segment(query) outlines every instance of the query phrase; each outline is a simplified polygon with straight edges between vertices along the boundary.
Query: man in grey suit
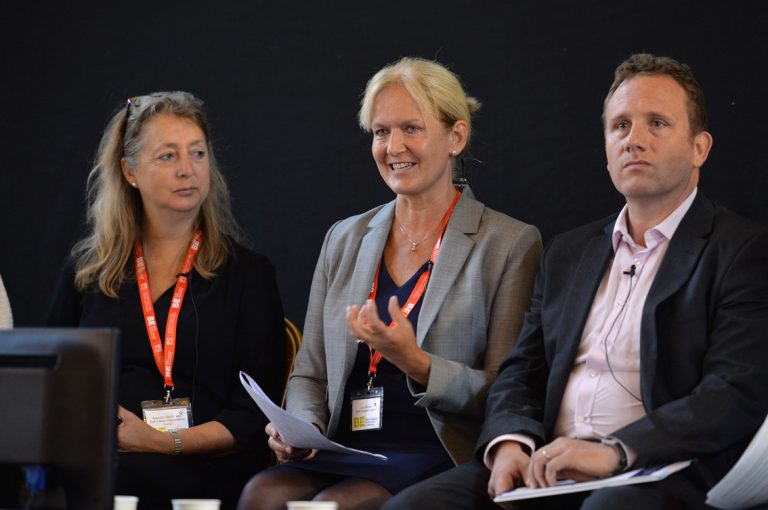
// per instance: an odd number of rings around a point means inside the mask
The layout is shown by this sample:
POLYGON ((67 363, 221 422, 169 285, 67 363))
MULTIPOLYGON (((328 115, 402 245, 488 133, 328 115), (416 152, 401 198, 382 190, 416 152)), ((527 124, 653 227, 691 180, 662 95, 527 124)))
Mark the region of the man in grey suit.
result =
POLYGON ((409 488, 388 503, 387 508, 494 508, 491 498, 520 484, 534 488, 554 485, 558 478, 588 479, 607 476, 631 468, 695 458, 694 465, 657 483, 602 489, 593 492, 529 500, 522 508, 705 508, 706 492, 732 467, 768 413, 768 343, 768 228, 749 222, 712 202, 697 190, 699 171, 711 148, 702 91, 688 67, 670 58, 638 53, 620 65, 604 104, 605 147, 610 176, 627 203, 618 216, 592 223, 556 237, 545 250, 531 305, 515 348, 505 360, 488 396, 485 422, 476 450, 476 460, 409 488))

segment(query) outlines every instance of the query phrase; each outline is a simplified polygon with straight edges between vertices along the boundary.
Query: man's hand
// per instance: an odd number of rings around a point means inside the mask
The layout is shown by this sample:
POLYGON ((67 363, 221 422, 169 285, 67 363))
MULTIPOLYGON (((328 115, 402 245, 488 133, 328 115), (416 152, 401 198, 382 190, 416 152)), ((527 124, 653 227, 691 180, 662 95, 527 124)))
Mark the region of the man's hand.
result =
POLYGON ((504 441, 494 447, 491 453, 491 474, 488 486, 488 494, 492 498, 515 487, 526 476, 530 459, 529 455, 524 451, 520 443, 513 441, 504 441))
POLYGON ((589 480, 606 476, 613 474, 619 468, 619 456, 613 447, 599 443, 582 440, 561 437, 538 449, 531 457, 526 481, 526 485, 531 488, 554 486, 558 479, 573 479, 579 481, 589 480))

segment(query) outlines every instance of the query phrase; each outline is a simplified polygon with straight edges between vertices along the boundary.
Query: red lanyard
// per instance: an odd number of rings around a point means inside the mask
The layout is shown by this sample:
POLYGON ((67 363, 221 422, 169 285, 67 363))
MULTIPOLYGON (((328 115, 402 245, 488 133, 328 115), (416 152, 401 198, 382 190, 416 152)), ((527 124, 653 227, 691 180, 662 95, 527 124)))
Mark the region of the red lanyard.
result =
MULTIPOLYGON (((411 293, 406 302, 401 309, 403 314, 408 317, 425 292, 433 268, 440 250, 443 236, 447 225, 457 202, 460 196, 460 191, 457 190, 454 198, 450 206, 443 217, 441 225, 439 229, 441 233, 434 246, 426 269, 419 277, 411 293)), ((374 350, 369 344, 370 354, 371 352, 368 372, 369 380, 368 387, 369 391, 373 379, 377 373, 377 367, 382 358, 381 352, 374 350)), ((376 296, 381 265, 381 261, 379 261, 369 298, 375 301, 376 296)), ((390 329, 395 327, 394 319, 389 325, 390 329)))
POLYGON ((164 348, 161 340, 156 320, 141 242, 137 238, 134 244, 135 269, 142 307, 150 343, 157 367, 165 382, 165 386, 169 396, 174 386, 171 375, 175 356, 177 322, 179 313, 188 284, 190 271, 202 241, 202 231, 198 228, 195 232, 187 252, 181 271, 177 277, 177 281, 168 314, 166 325, 164 348))

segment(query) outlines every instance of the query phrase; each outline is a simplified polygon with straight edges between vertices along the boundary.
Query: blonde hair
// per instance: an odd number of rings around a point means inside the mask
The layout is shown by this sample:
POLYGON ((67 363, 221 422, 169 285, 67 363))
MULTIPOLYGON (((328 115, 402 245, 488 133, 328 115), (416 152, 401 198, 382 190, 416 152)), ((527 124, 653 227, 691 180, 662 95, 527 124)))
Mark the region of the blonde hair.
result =
POLYGON ((386 66, 377 72, 368 82, 364 92, 358 116, 361 128, 367 132, 371 131, 373 108, 376 97, 385 88, 394 84, 401 84, 415 100, 423 114, 429 113, 450 129, 459 119, 467 122, 467 148, 471 135, 471 117, 481 106, 480 102, 466 93, 457 75, 450 71, 440 63, 416 57, 405 57, 386 66))
POLYGON ((241 239, 241 232, 232 214, 228 187, 216 161, 210 139, 202 101, 189 93, 177 91, 156 93, 129 99, 127 106, 122 107, 114 114, 101 138, 93 166, 87 180, 87 221, 91 229, 90 233, 73 247, 72 254, 75 264, 75 286, 82 290, 96 282, 102 293, 116 299, 119 287, 134 271, 128 263, 131 257, 134 241, 140 233, 142 214, 142 202, 138 191, 127 184, 121 170, 121 159, 125 158, 129 166, 135 167, 138 155, 144 143, 143 128, 150 119, 162 113, 191 120, 202 130, 206 140, 209 156, 210 190, 201 207, 196 223, 202 229, 204 241, 193 266, 201 276, 207 279, 213 277, 215 269, 224 261, 232 249, 230 243, 241 239))

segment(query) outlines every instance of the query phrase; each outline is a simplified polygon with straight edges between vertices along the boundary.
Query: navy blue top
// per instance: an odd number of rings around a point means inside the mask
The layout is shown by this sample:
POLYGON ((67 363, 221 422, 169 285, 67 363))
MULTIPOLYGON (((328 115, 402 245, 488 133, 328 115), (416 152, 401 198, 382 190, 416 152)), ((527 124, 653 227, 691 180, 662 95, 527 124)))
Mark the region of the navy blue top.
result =
MULTIPOLYGON (((336 435, 333 440, 343 445, 388 456, 388 461, 381 461, 366 455, 351 455, 320 451, 313 460, 292 462, 280 465, 308 470, 339 478, 352 477, 363 477, 379 483, 393 494, 407 487, 453 466, 453 462, 440 441, 430 421, 425 408, 415 405, 417 399, 409 391, 404 373, 382 357, 373 386, 384 388, 382 429, 351 432, 351 393, 366 388, 371 350, 366 344, 360 343, 358 349, 356 360, 345 386, 345 398, 336 435)), ((395 294, 401 307, 411 294, 419 277, 425 270, 426 263, 406 282, 398 288, 382 262, 379 278, 377 295, 375 300, 380 318, 388 325, 392 320, 387 308, 390 297, 395 294)), ((408 318, 416 332, 422 299, 414 307, 408 318)))

